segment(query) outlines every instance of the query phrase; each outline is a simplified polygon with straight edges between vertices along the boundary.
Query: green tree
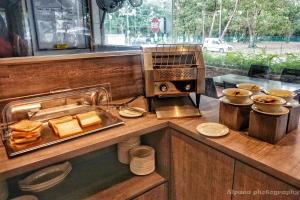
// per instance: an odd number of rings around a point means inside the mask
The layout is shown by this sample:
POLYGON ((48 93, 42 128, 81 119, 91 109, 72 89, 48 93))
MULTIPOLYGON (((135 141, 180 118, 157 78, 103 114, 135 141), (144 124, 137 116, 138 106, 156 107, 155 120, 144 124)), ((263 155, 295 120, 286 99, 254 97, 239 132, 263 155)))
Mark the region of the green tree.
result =
POLYGON ((173 37, 178 43, 178 38, 192 42, 195 38, 200 39, 201 37, 216 37, 225 38, 233 35, 249 39, 249 46, 255 47, 258 36, 264 35, 269 36, 282 36, 288 38, 296 34, 300 34, 300 0, 172 0, 145 0, 142 6, 137 8, 131 7, 126 0, 124 8, 117 12, 112 14, 110 18, 107 17, 104 28, 112 33, 121 33, 126 34, 129 29, 131 37, 137 37, 137 35, 152 35, 150 27, 150 21, 153 16, 160 18, 165 17, 169 19, 173 18, 173 37), (135 14, 131 15, 134 10, 135 14))
POLYGON ((258 34, 259 35, 269 35, 273 36, 277 35, 286 36, 291 36, 295 30, 296 18, 300 19, 295 9, 296 7, 299 13, 299 2, 297 6, 296 0, 288 0, 284 1, 280 0, 242 0, 241 2, 239 19, 247 30, 249 35, 249 47, 255 47, 258 34))

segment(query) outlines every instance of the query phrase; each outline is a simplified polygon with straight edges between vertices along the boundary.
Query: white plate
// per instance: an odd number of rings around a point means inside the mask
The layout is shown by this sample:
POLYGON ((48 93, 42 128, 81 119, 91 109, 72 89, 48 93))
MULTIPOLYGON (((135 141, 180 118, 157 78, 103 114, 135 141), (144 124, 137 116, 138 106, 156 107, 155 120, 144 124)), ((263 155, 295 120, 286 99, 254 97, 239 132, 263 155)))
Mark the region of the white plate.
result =
POLYGON ((64 180, 71 171, 72 167, 70 162, 66 162, 64 163, 48 167, 40 170, 30 175, 24 179, 20 181, 19 182, 19 186, 22 191, 39 192, 46 190, 56 185, 64 180), (58 173, 54 178, 51 174, 55 174, 58 173))
POLYGON ((228 99, 224 96, 219 99, 219 100, 223 102, 224 103, 233 105, 242 106, 249 106, 253 104, 253 101, 249 98, 247 101, 247 102, 241 104, 235 103, 230 102, 229 99, 228 99))
POLYGON ((37 200, 39 199, 35 196, 31 195, 25 195, 21 196, 11 199, 12 200, 37 200))
POLYGON ((289 107, 297 107, 299 104, 300 103, 296 100, 294 99, 290 101, 285 104, 284 106, 289 107))
POLYGON ((69 172, 65 172, 63 175, 56 179, 54 179, 50 181, 46 182, 48 183, 44 185, 34 186, 27 186, 29 187, 23 186, 25 187, 21 186, 20 185, 20 189, 23 191, 35 192, 36 193, 41 192, 50 188, 53 187, 61 182, 66 178, 68 174, 71 170, 70 168, 69 172))
POLYGON ((143 111, 141 112, 137 112, 124 108, 119 111, 119 115, 123 117, 132 118, 140 117, 143 116, 143 113, 141 113, 144 112, 146 112, 145 109, 137 107, 131 107, 133 108, 141 111, 143 111))
POLYGON ((219 137, 227 135, 229 132, 229 128, 221 124, 217 123, 210 122, 208 123, 203 123, 197 126, 197 128, 196 128, 199 133, 205 135, 205 136, 214 137, 219 137))
POLYGON ((255 104, 250 107, 255 111, 263 114, 272 115, 278 116, 280 115, 284 115, 289 113, 289 109, 285 107, 281 107, 281 110, 279 112, 273 113, 263 111, 259 110, 255 104))

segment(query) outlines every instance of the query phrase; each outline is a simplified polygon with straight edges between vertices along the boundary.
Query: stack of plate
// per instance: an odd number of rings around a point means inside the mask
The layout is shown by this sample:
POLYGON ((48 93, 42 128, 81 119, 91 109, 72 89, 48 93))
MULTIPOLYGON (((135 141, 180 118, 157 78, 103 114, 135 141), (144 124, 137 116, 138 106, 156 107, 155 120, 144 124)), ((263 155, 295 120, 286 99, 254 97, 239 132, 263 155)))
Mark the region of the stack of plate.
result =
POLYGON ((118 158, 119 162, 123 163, 124 164, 129 164, 130 161, 129 156, 129 150, 132 149, 132 148, 140 145, 140 137, 138 136, 134 137, 132 137, 129 139, 125 141, 119 143, 118 146, 118 158))
POLYGON ((149 146, 139 146, 133 148, 129 151, 130 157, 130 168, 131 172, 137 175, 147 175, 155 171, 155 152, 153 148, 149 146))
POLYGON ((2 200, 6 200, 8 197, 8 190, 6 182, 6 180, 4 180, 0 179, 0 199, 2 200))
POLYGON ((19 186, 22 191, 36 192, 40 192, 48 189, 56 185, 64 180, 71 171, 72 169, 70 162, 66 162, 64 163, 48 167, 38 171, 32 174, 19 182, 19 186))
POLYGON ((37 200, 39 199, 35 196, 31 195, 25 195, 17 197, 16 197, 10 200, 37 200))

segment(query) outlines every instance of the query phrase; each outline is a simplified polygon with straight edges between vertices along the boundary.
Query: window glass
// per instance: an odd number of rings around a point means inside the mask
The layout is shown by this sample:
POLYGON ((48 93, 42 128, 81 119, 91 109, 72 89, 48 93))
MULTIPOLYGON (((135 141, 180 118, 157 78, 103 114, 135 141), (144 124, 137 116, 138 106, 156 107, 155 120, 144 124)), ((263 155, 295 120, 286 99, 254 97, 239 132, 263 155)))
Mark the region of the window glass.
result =
POLYGON ((105 44, 116 45, 128 45, 139 46, 145 44, 166 43, 170 43, 172 40, 172 0, 145 0, 142 5, 142 6, 135 8, 130 5, 128 1, 125 1, 124 7, 117 12, 113 13, 107 15, 105 21, 105 44))
MULTIPOLYGON (((248 69, 253 62, 271 66, 279 73, 284 65, 296 69, 300 62, 300 0, 163 0, 143 0, 143 4, 139 7, 133 7, 130 2, 138 0, 125 0, 122 8, 112 13, 106 13, 104 23, 102 25, 103 13, 98 7, 96 0, 0 0, 0 57, 77 53, 81 52, 137 49, 140 45, 149 44, 172 43, 202 43, 206 39, 204 44, 206 62, 211 65, 221 65, 235 67, 239 69, 248 69)), ((104 0, 112 4, 114 0, 104 0)))
POLYGON ((82 48, 88 48, 88 39, 90 32, 87 26, 87 2, 84 0, 55 0, 51 1, 47 0, 33 0, 33 10, 35 21, 34 21, 36 29, 37 39, 37 45, 39 50, 63 49, 82 48))
POLYGON ((5 26, 7 26, 7 22, 5 10, 4 8, 0 8, 0 15, 2 18, 5 24, 5 26))
MULTIPOLYGON (((203 45, 205 63, 209 66, 226 68, 225 73, 233 73, 246 74, 252 65, 263 65, 269 67, 274 79, 281 80, 278 75, 282 73, 284 68, 300 69, 300 0, 195 0, 173 0, 173 42, 202 43, 203 39, 206 41, 203 45), (228 70, 229 68, 236 70, 228 70)), ((211 76, 215 76, 218 74, 212 73, 211 76)))
POLYGON ((7 4, 0 9, 0 57, 25 56, 32 55, 31 38, 28 21, 26 10, 26 4, 25 0, 21 0, 17 1, 13 1, 7 4))

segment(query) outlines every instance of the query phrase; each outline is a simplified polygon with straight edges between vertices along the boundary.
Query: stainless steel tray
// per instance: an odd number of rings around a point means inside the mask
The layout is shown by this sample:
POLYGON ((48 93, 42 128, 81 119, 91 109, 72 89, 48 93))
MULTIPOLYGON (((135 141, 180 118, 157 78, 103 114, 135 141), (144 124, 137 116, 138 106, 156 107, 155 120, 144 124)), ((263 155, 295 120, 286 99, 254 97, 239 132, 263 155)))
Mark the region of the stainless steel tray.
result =
POLYGON ((79 137, 106 129, 124 124, 122 120, 114 116, 108 111, 109 109, 108 105, 111 98, 110 89, 110 84, 103 84, 99 85, 91 86, 88 87, 71 89, 64 92, 52 93, 36 97, 27 98, 20 100, 9 102, 4 108, 2 112, 2 121, 5 125, 2 125, 2 139, 8 155, 9 157, 13 157, 19 155, 49 146, 79 137), (85 128, 84 127, 82 133, 63 138, 57 137, 48 125, 48 120, 69 115, 73 116, 80 113, 88 112, 90 111, 95 111, 102 120, 101 125, 97 125, 85 128), (19 121, 23 119, 26 119, 43 122, 43 128, 41 132, 41 137, 36 141, 21 145, 11 144, 10 139, 11 129, 10 131, 9 125, 19 121))
POLYGON ((11 145, 10 141, 8 136, 4 141, 4 145, 6 149, 7 153, 9 157, 13 157, 19 155, 36 150, 49 146, 60 143, 89 134, 98 132, 102 130, 117 126, 124 124, 124 122, 117 117, 114 116, 110 113, 100 109, 94 109, 91 107, 87 107, 82 109, 82 110, 83 111, 78 113, 87 112, 93 110, 95 110, 102 120, 102 124, 85 128, 83 129, 83 133, 78 134, 63 138, 61 138, 55 135, 52 129, 49 127, 47 122, 43 122, 43 128, 42 130, 40 139, 34 142, 22 145, 11 145))

